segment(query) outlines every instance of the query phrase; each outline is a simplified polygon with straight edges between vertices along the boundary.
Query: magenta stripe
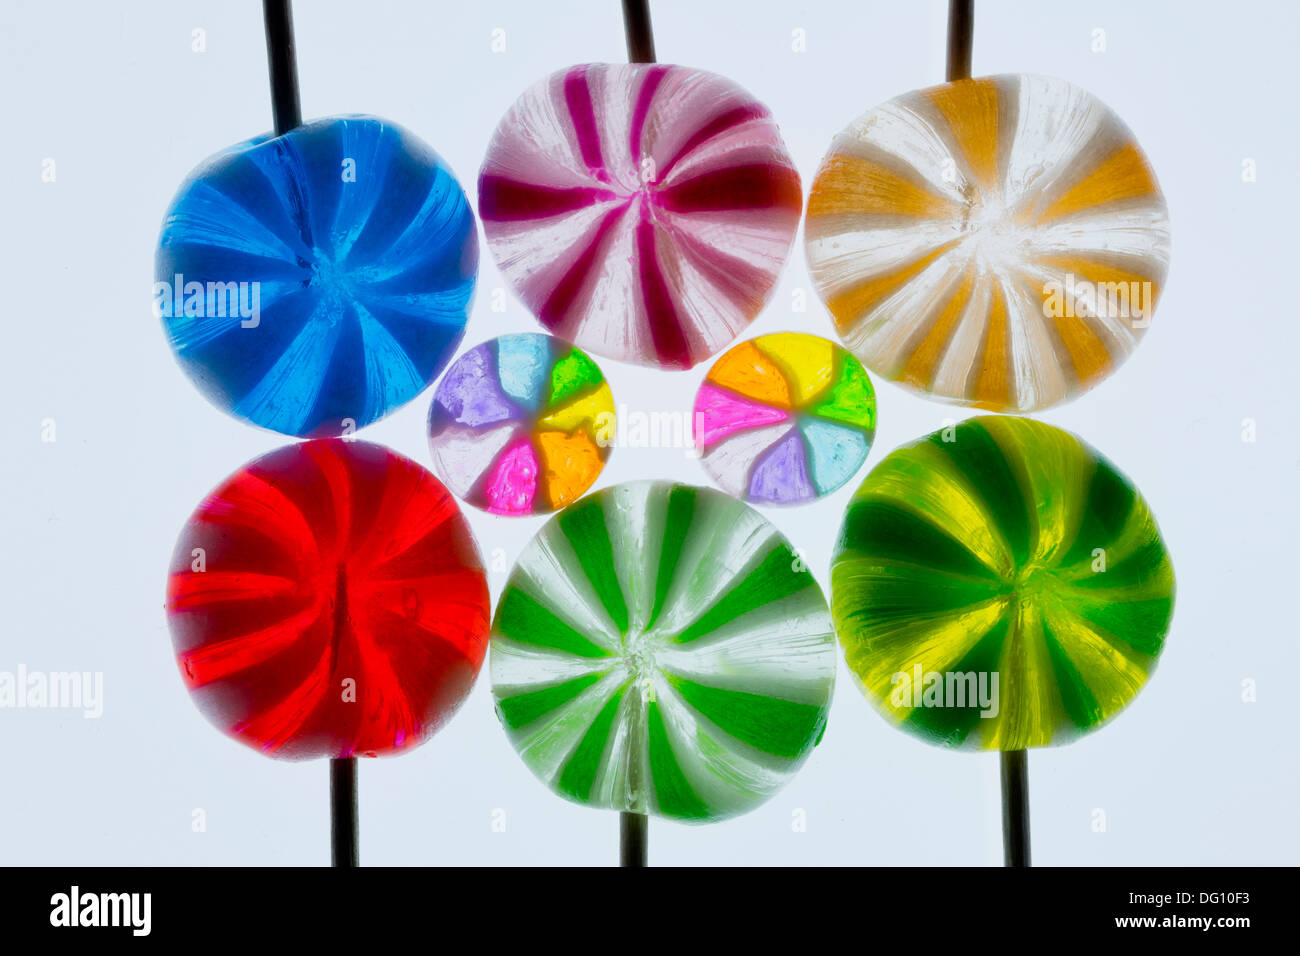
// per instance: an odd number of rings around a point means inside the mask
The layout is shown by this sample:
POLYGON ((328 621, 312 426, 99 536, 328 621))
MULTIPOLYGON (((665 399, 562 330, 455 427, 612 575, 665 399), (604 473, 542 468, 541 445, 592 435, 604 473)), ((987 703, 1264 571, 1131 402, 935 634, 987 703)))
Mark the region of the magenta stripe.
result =
POLYGON ((658 64, 646 70, 642 84, 638 92, 631 119, 629 142, 630 155, 634 163, 639 163, 641 159, 643 130, 650 106, 657 91, 669 68, 665 65, 658 64))
POLYGON ((637 254, 646 318, 661 366, 689 369, 693 362, 676 307, 657 258, 655 246, 655 226, 642 209, 641 218, 636 231, 637 254))
POLYGON ((545 218, 579 210, 598 203, 614 200, 618 197, 609 190, 584 187, 562 188, 525 183, 499 176, 485 174, 480 177, 478 186, 480 219, 484 221, 510 222, 545 218))
POLYGON ((564 81, 565 102, 570 114, 582 156, 589 170, 604 182, 607 178, 588 80, 586 64, 572 69, 566 74, 564 81))
POLYGON ((702 448, 707 448, 737 432, 763 427, 785 421, 789 418, 789 413, 779 408, 763 405, 752 399, 706 381, 698 390, 694 409, 696 446, 702 448))
POLYGON ((660 205, 667 210, 683 213, 777 207, 789 208, 797 213, 802 210, 802 191, 797 173, 788 167, 772 164, 756 164, 721 168, 675 184, 659 193, 660 205))
POLYGON ((704 243, 684 231, 679 231, 674 240, 677 248, 685 259, 729 301, 740 316, 756 316, 761 309, 776 280, 775 274, 754 266, 742 259, 727 254, 717 246, 704 243))
POLYGON ((605 214, 588 245, 564 274, 537 311, 538 319, 549 328, 558 333, 562 328, 568 338, 574 330, 565 328, 568 321, 574 317, 570 313, 595 263, 605 239, 619 218, 626 210, 625 206, 605 214))
POLYGON ((707 141, 728 130, 753 119, 766 118, 770 115, 766 109, 757 103, 746 106, 742 106, 721 114, 695 132, 676 152, 660 172, 660 180, 687 154, 707 141))

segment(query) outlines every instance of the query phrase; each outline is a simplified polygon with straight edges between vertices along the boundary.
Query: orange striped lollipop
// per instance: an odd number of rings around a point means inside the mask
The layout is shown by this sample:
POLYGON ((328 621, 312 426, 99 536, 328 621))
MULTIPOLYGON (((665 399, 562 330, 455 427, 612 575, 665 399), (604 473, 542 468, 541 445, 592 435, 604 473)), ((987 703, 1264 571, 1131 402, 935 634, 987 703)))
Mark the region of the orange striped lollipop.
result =
POLYGON ((1165 201, 1147 159, 1124 123, 1093 95, 1060 79, 1027 74, 962 80, 906 94, 871 110, 837 136, 817 173, 807 206, 806 249, 813 280, 846 344, 874 373, 939 399, 999 411, 1032 411, 1078 396, 1111 373, 1137 345, 1148 326, 1167 271, 1170 239, 1165 201))

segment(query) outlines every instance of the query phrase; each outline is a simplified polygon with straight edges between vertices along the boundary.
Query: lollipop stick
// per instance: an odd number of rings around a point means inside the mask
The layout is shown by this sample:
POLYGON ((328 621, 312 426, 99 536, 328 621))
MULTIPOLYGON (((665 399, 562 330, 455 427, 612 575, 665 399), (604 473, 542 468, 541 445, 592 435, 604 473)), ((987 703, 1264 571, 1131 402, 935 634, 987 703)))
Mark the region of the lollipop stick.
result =
POLYGON ((969 78, 971 74, 973 19, 973 0, 949 0, 947 63, 946 80, 950 82, 961 79, 969 78))
POLYGON ((652 29, 648 4, 648 0, 623 0, 623 11, 629 61, 633 63, 654 63, 656 59, 652 29))
MULTIPOLYGON (((263 0, 265 30, 275 134, 281 135, 301 124, 301 112, 290 0, 263 0)), ((336 867, 358 867, 358 822, 356 768, 356 758, 337 758, 330 761, 331 842, 332 865, 336 867)))
POLYGON ((290 0, 263 0, 265 29, 275 132, 280 135, 302 124, 290 0))
POLYGON ((1030 867, 1030 831, 1027 750, 1001 752, 1001 778, 1004 851, 1004 866, 1009 867, 1030 867))
POLYGON ((355 867, 359 866, 358 841, 358 819, 356 758, 335 758, 330 760, 331 842, 333 867, 355 867))
POLYGON ((620 812, 620 866, 625 867, 645 867, 647 859, 648 816, 644 814, 625 812, 620 812))
MULTIPOLYGON (((633 63, 654 63, 656 59, 651 21, 647 0, 623 0, 623 11, 626 41, 629 61, 633 63)), ((625 867, 645 867, 648 817, 643 814, 620 812, 620 866, 625 867)))

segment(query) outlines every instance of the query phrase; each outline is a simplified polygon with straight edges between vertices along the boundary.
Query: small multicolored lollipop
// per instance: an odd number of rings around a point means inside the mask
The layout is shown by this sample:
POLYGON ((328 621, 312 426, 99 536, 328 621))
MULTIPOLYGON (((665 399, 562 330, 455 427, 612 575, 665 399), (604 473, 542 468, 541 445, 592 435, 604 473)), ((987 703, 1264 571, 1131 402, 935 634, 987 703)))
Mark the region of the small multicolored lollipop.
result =
POLYGON ((437 387, 428 422, 430 447, 437 472, 455 494, 475 506, 499 515, 528 515, 552 512, 578 499, 589 488, 605 465, 615 433, 615 410, 612 394, 598 366, 581 350, 541 333, 504 335, 469 350, 452 365, 437 387))
POLYGON ((459 183, 434 151, 403 127, 373 116, 344 116, 318 120, 274 136, 266 134, 219 152, 200 165, 184 182, 165 217, 156 258, 155 306, 183 370, 215 405, 237 417, 284 434, 307 437, 345 434, 380 418, 421 393, 450 359, 463 333, 477 269, 478 248, 472 213, 459 183))
POLYGON ((874 389, 858 360, 825 338, 801 333, 776 333, 737 344, 716 361, 696 396, 693 420, 695 442, 707 471, 724 490, 736 497, 769 505, 808 502, 834 491, 850 479, 866 459, 875 433, 876 411, 874 389))
POLYGON ((554 516, 523 552, 507 584, 494 618, 490 671, 499 718, 527 766, 556 793, 585 805, 702 824, 752 810, 788 780, 819 741, 826 721, 835 673, 834 637, 823 593, 787 540, 755 510, 716 491, 669 483, 633 482, 592 494, 554 516))
POLYGON ((737 85, 720 76, 681 66, 638 64, 581 64, 548 76, 523 94, 502 119, 488 148, 478 183, 479 210, 490 250, 523 301, 549 330, 595 354, 654 367, 685 369, 724 348, 759 313, 771 293, 799 225, 802 197, 799 176, 768 110, 737 85))
POLYGON ((1032 75, 1005 75, 952 82, 900 96, 865 114, 836 137, 811 186, 805 228, 806 251, 815 286, 826 303, 846 344, 875 373, 936 398, 998 411, 1043 409, 1079 395, 1111 373, 1137 345, 1149 324, 1168 269, 1170 238, 1166 206, 1154 173, 1129 129, 1103 102, 1063 80, 1032 75))
POLYGON ((324 439, 287 446, 255 460, 227 479, 198 506, 178 537, 167 589, 168 622, 182 677, 203 715, 224 733, 270 757, 296 759, 393 755, 420 745, 451 716, 469 691, 486 653, 489 615, 488 587, 472 535, 453 498, 424 468, 392 451, 364 442, 324 439))
POLYGON ((1065 431, 1025 418, 984 416, 965 421, 891 453, 871 471, 848 508, 832 563, 832 610, 847 662, 873 706, 893 724, 932 743, 955 748, 1012 752, 1067 742, 1098 728, 1119 713, 1143 687, 1163 647, 1173 612, 1174 578, 1172 566, 1152 513, 1131 482, 1088 445, 1065 431))

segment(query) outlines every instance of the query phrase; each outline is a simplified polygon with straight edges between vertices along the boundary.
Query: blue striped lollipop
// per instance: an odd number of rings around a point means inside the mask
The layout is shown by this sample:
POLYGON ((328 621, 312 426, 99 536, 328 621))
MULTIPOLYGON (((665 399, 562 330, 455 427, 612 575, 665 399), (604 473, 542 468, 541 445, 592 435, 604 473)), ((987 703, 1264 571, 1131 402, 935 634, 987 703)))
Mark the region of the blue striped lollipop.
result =
POLYGON ((477 271, 478 249, 472 213, 460 184, 432 148, 398 125, 369 115, 320 119, 279 136, 263 135, 219 152, 201 164, 181 186, 165 217, 156 258, 154 299, 170 343, 184 371, 214 404, 238 418, 287 435, 314 437, 340 435, 375 421, 419 395, 446 365, 463 334, 477 271))

